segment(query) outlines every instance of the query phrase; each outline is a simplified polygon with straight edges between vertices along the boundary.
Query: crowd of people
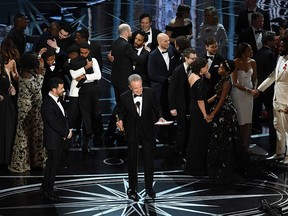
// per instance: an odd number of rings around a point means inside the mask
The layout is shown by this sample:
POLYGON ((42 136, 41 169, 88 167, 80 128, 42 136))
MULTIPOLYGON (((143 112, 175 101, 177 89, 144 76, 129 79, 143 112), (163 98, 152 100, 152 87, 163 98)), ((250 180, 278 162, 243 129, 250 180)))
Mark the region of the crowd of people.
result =
POLYGON ((22 173, 35 168, 45 169, 43 183, 41 189, 45 197, 54 201, 60 201, 59 197, 54 193, 53 188, 58 162, 66 142, 73 137, 79 136, 82 130, 82 152, 91 153, 91 146, 103 146, 103 140, 108 145, 114 144, 116 127, 125 132, 125 139, 128 149, 129 198, 137 201, 137 172, 138 148, 141 144, 145 160, 144 164, 146 192, 150 198, 155 198, 156 194, 153 189, 153 151, 156 142, 164 142, 176 148, 175 154, 185 163, 184 172, 193 175, 209 175, 216 183, 227 184, 232 183, 247 176, 249 164, 249 147, 253 124, 257 125, 264 104, 268 116, 270 149, 276 153, 270 159, 282 160, 283 164, 288 164, 287 135, 288 50, 287 21, 281 22, 279 37, 271 30, 269 14, 257 7, 256 0, 246 0, 246 8, 240 12, 235 31, 239 35, 234 60, 227 59, 227 37, 224 25, 220 24, 216 8, 212 6, 205 8, 203 22, 199 28, 198 40, 202 50, 198 53, 191 45, 192 31, 192 23, 189 17, 190 7, 186 5, 179 5, 176 17, 167 24, 165 33, 152 27, 152 17, 145 13, 139 16, 140 29, 132 33, 131 28, 126 22, 119 25, 119 38, 112 42, 110 51, 107 57, 112 67, 111 74, 111 83, 114 90, 116 105, 110 118, 108 127, 104 135, 101 115, 99 108, 98 82, 101 78, 103 64, 100 45, 89 39, 89 31, 84 28, 74 31, 70 25, 52 22, 47 30, 37 38, 23 34, 27 26, 26 15, 18 14, 14 16, 14 26, 1 44, 0 111, 1 126, 0 131, 0 163, 6 165, 10 171, 22 173), (25 47, 28 42, 33 44, 32 50, 26 52, 25 47), (154 126, 156 121, 166 126, 154 126), (168 120, 178 124, 167 124, 168 120), (275 87, 269 87, 275 83, 275 87))

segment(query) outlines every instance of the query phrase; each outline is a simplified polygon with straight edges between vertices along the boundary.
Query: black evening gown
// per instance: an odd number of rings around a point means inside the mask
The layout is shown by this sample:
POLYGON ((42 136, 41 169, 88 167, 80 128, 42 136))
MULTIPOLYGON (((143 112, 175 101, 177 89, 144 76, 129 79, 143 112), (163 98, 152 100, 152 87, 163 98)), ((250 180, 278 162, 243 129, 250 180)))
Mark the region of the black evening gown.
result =
MULTIPOLYGON (((235 109, 232 103, 230 92, 225 99, 224 103, 214 117, 212 122, 211 129, 211 136, 208 148, 207 168, 209 177, 215 182, 221 184, 226 184, 235 183, 243 177, 245 176, 248 169, 250 165, 250 159, 248 154, 244 147, 241 143, 238 127, 237 114, 235 109)), ((216 90, 217 98, 216 105, 221 94, 222 88, 224 82, 229 82, 231 87, 231 81, 229 77, 223 79, 215 86, 216 90)))
POLYGON ((178 36, 186 36, 191 34, 192 26, 192 24, 188 24, 190 25, 180 26, 171 26, 167 25, 165 28, 166 31, 172 31, 171 38, 176 38, 178 36))
POLYGON ((187 148, 187 162, 185 167, 184 172, 191 175, 206 175, 207 148, 209 140, 210 134, 209 125, 204 118, 202 113, 198 105, 198 100, 204 100, 207 109, 206 91, 205 82, 204 84, 203 77, 194 83, 190 89, 190 105, 189 109, 190 115, 190 131, 189 140, 187 148))
POLYGON ((4 98, 0 103, 0 123, 1 121, 0 128, 0 164, 4 164, 7 165, 10 161, 12 148, 14 140, 16 125, 16 115, 15 111, 9 91, 10 84, 8 76, 6 73, 2 74, 0 74, 0 95, 4 97, 4 98))

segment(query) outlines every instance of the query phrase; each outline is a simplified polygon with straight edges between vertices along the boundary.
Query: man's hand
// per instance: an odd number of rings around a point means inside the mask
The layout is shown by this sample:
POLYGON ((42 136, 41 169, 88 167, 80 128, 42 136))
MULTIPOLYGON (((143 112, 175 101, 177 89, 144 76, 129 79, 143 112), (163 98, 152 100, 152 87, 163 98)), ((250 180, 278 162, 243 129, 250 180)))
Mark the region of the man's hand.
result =
POLYGON ((67 139, 71 139, 72 135, 72 129, 69 129, 69 133, 67 137, 67 139))
POLYGON ((112 56, 111 51, 110 51, 107 56, 107 58, 110 62, 114 62, 114 56, 112 56))
POLYGON ((55 37, 52 41, 52 39, 48 39, 47 42, 47 44, 51 47, 55 49, 59 47, 58 46, 55 37))

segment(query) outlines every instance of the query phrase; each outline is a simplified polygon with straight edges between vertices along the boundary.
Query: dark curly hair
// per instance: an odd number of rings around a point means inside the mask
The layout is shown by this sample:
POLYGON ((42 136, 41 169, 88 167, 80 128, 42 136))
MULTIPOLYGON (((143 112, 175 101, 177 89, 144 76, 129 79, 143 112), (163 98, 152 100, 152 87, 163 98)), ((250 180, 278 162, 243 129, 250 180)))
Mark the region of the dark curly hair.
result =
POLYGON ((202 68, 205 67, 208 61, 204 58, 196 58, 195 62, 192 64, 191 68, 193 73, 197 74, 198 75, 199 75, 202 68))

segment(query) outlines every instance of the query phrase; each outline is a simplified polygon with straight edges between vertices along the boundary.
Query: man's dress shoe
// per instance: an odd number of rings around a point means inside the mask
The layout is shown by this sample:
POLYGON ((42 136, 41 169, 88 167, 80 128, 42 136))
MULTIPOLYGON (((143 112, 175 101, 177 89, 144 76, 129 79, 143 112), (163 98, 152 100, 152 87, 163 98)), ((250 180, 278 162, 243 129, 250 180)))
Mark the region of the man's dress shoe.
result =
POLYGON ((146 196, 148 196, 148 198, 153 199, 157 198, 156 197, 156 193, 155 192, 152 188, 150 189, 146 189, 146 196))
POLYGON ((276 153, 272 156, 267 158, 267 160, 283 160, 285 156, 285 154, 276 154, 276 153))
POLYGON ((132 190, 130 188, 127 192, 128 198, 134 200, 134 201, 138 201, 138 196, 136 190, 132 190))

